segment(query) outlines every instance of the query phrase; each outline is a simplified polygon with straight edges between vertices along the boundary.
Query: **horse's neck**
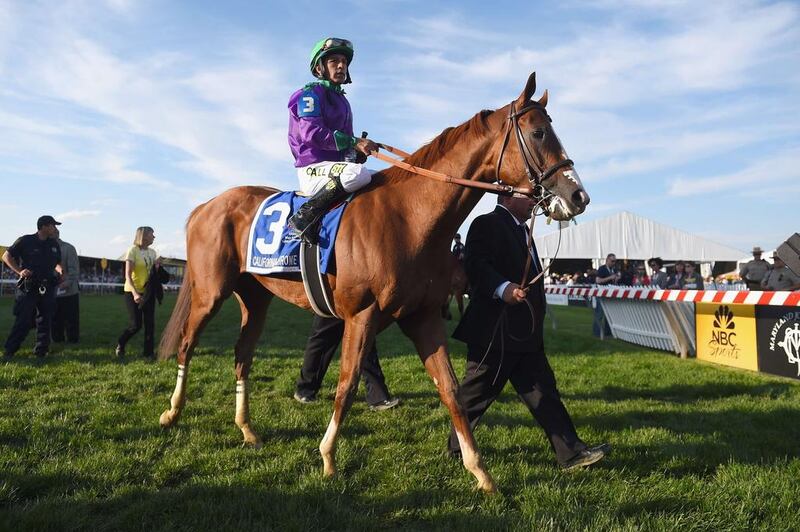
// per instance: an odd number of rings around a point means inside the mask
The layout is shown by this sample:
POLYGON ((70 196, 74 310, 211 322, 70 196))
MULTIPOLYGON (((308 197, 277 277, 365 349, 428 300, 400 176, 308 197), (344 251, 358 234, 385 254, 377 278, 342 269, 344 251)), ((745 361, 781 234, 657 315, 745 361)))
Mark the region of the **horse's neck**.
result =
MULTIPOLYGON (((419 244, 434 243, 439 240, 447 242, 448 249, 452 237, 483 195, 482 191, 439 181, 419 175, 406 172, 388 182, 392 195, 392 202, 408 214, 403 214, 413 232, 419 240, 419 244)), ((428 169, 452 176, 476 181, 489 179, 494 172, 490 159, 493 136, 489 134, 482 138, 473 138, 461 142, 441 155, 428 169)))

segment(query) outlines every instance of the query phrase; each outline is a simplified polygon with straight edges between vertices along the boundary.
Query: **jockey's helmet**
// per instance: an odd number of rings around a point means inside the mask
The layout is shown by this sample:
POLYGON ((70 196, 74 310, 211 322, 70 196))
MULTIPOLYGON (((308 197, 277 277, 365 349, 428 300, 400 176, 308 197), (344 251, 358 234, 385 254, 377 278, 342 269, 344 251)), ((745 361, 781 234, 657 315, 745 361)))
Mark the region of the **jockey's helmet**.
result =
MULTIPOLYGON (((353 59, 354 51, 352 43, 348 40, 334 37, 328 37, 317 42, 313 48, 310 55, 310 68, 311 72, 315 77, 319 77, 315 69, 318 63, 326 56, 335 53, 343 54, 347 60, 348 68, 353 59)), ((349 71, 347 83, 350 81, 349 71)))

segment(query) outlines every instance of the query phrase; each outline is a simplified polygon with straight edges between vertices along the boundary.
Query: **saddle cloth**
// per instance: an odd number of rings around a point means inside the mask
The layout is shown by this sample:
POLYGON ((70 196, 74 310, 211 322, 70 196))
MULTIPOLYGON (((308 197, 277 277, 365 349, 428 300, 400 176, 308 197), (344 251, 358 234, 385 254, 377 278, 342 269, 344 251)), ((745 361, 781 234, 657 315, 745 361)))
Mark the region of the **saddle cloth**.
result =
MULTIPOLYGON (((266 198, 260 205, 254 216, 249 234, 246 272, 264 275, 283 273, 301 273, 300 254, 300 240, 287 233, 286 221, 310 198, 298 195, 293 191, 276 193, 266 198)), ((319 248, 319 272, 332 274, 335 267, 334 252, 334 245, 344 209, 346 201, 324 215, 320 229, 319 248)))

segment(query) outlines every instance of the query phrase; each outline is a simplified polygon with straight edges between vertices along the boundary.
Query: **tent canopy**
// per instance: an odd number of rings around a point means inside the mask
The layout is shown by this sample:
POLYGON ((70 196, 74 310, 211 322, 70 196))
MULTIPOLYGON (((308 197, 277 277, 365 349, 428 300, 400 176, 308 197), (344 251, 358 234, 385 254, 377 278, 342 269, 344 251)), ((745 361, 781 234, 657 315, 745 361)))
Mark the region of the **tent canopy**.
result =
POLYGON ((562 229, 560 248, 558 231, 535 238, 538 253, 542 259, 604 259, 610 252, 623 259, 644 260, 653 257, 687 260, 702 262, 727 261, 739 261, 744 252, 653 221, 626 211, 623 211, 610 216, 562 229))

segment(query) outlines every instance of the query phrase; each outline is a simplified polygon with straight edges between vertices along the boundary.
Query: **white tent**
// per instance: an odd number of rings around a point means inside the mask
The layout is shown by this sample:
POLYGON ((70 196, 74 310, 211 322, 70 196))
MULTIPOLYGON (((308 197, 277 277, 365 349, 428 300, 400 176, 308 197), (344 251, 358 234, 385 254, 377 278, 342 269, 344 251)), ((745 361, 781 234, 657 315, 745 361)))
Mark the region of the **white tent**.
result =
POLYGON ((719 261, 739 261, 743 255, 742 251, 709 240, 659 223, 626 211, 623 211, 610 216, 562 229, 560 247, 558 231, 535 238, 538 254, 543 259, 604 259, 610 252, 622 259, 645 260, 652 257, 661 257, 665 259, 689 260, 704 263, 719 261))

